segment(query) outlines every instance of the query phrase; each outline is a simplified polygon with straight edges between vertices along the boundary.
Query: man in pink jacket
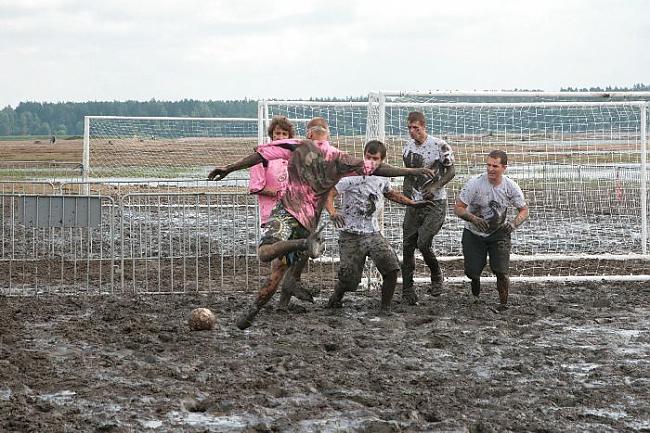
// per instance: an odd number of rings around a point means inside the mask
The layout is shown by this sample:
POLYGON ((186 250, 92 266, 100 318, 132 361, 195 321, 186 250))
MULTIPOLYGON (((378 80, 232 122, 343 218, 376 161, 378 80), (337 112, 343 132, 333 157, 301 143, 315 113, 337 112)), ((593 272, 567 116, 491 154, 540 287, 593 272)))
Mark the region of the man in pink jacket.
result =
MULTIPOLYGON (((258 196, 260 222, 263 234, 266 232, 272 210, 281 199, 288 185, 288 159, 274 159, 255 165, 250 169, 249 192, 258 196)), ((280 301, 277 309, 288 310, 291 297, 295 294, 298 299, 314 302, 312 295, 304 289, 300 281, 302 272, 308 261, 306 253, 297 254, 296 263, 291 266, 293 278, 282 285, 280 301)), ((267 132, 272 141, 275 141, 294 138, 295 134, 294 126, 286 116, 274 116, 269 125, 267 132)))
POLYGON ((262 162, 280 159, 289 161, 288 171, 289 179, 286 191, 278 205, 272 210, 267 230, 260 242, 258 253, 260 260, 264 262, 272 261, 271 275, 260 290, 253 304, 237 319, 236 324, 239 329, 245 329, 249 327, 260 310, 272 297, 284 277, 292 278, 291 272, 285 272, 289 266, 296 262, 295 253, 304 252, 311 258, 319 257, 322 248, 317 227, 328 192, 342 177, 352 175, 375 175, 389 177, 409 175, 421 175, 434 177, 435 171, 425 168, 398 168, 383 163, 376 166, 374 162, 354 157, 338 150, 328 142, 329 130, 326 120, 318 117, 311 120, 307 125, 307 140, 292 139, 275 141, 266 146, 259 146, 253 154, 225 167, 216 167, 208 176, 208 180, 221 180, 233 171, 249 167, 262 162))

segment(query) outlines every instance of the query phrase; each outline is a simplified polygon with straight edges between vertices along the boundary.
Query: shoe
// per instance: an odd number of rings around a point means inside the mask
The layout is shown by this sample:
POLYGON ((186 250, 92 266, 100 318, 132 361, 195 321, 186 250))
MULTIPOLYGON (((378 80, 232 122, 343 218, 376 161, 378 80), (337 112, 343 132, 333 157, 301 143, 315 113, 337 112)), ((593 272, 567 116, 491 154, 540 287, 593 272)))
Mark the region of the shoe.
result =
POLYGON ((330 297, 326 306, 326 308, 335 309, 342 308, 342 301, 344 294, 344 292, 340 292, 336 289, 335 291, 330 297))
POLYGON ((322 226, 312 233, 306 239, 306 248, 305 253, 311 258, 315 258, 319 257, 322 253, 324 248, 320 235, 326 225, 322 225, 322 226))
POLYGON ((288 288, 289 293, 302 301, 306 301, 314 304, 314 299, 312 294, 299 282, 296 282, 288 288))
POLYGON ((236 321, 236 326, 241 330, 246 329, 251 326, 257 314, 259 313, 260 309, 257 305, 254 304, 247 309, 236 321))
POLYGON ((471 281, 471 287, 472 295, 476 297, 478 297, 480 293, 480 280, 478 279, 474 279, 472 280, 471 281))
POLYGON ((284 312, 288 312, 290 300, 292 296, 292 294, 288 291, 282 290, 281 295, 276 307, 276 311, 284 312))
POLYGON ((443 290, 443 279, 442 275, 438 275, 432 277, 431 285, 429 290, 429 294, 432 296, 439 296, 442 294, 443 290))
POLYGON ((408 305, 413 306, 418 305, 418 297, 413 288, 411 287, 412 288, 403 289, 402 292, 402 301, 408 305))

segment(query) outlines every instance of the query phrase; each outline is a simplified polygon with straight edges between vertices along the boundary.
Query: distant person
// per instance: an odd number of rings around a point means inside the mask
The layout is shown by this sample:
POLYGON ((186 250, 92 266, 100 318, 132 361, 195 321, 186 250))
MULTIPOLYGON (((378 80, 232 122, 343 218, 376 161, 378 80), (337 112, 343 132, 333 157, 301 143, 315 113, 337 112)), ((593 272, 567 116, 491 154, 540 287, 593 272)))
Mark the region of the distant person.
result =
POLYGON ((405 195, 415 201, 430 200, 433 205, 422 208, 407 207, 403 224, 403 256, 402 273, 403 281, 402 300, 409 305, 416 305, 419 299, 414 289, 415 253, 417 247, 430 271, 431 284, 428 292, 433 296, 441 295, 443 286, 443 276, 437 259, 432 248, 433 237, 440 231, 445 219, 447 210, 447 194, 444 186, 455 177, 454 156, 452 149, 447 142, 439 138, 431 136, 427 133, 424 115, 420 112, 410 112, 407 119, 410 138, 405 144, 403 150, 403 159, 405 167, 424 167, 436 170, 438 175, 435 181, 423 176, 405 176, 403 190, 405 195))
POLYGON ((53 134, 53 136, 51 136, 50 140, 50 144, 55 144, 56 140, 56 138, 53 134))
POLYGON ((372 162, 351 156, 330 145, 328 124, 324 118, 316 117, 307 123, 307 140, 286 139, 272 142, 268 145, 258 146, 255 152, 232 164, 214 169, 208 175, 208 180, 221 180, 234 171, 276 159, 284 159, 289 161, 288 171, 289 175, 287 188, 278 205, 272 210, 267 230, 260 241, 258 256, 262 262, 272 262, 270 276, 258 293, 253 303, 236 321, 236 326, 240 329, 248 328, 264 305, 272 298, 283 278, 292 278, 291 272, 286 273, 288 266, 296 263, 296 253, 303 252, 313 258, 318 257, 323 249, 319 236, 321 231, 317 228, 328 191, 343 177, 351 175, 373 174, 390 177, 411 174, 433 175, 433 171, 425 168, 417 169, 400 168, 381 163, 377 168, 372 162))
MULTIPOLYGON (((250 169, 249 192, 258 196, 260 223, 263 235, 266 231, 272 209, 277 205, 286 189, 288 181, 288 161, 284 159, 277 159, 255 165, 250 169)), ((293 268, 296 283, 293 288, 283 284, 279 305, 279 309, 287 309, 294 289, 299 299, 307 299, 309 295, 305 294, 300 282, 302 272, 308 261, 306 254, 300 253, 296 264, 293 268)), ((295 127, 286 116, 274 116, 267 129, 268 136, 273 141, 295 138, 295 127)))
MULTIPOLYGON (((420 208, 431 204, 426 201, 416 202, 391 188, 390 179, 377 176, 354 176, 342 178, 329 192, 326 207, 332 221, 339 230, 339 244, 340 256, 337 285, 327 304, 327 308, 341 308, 345 292, 356 291, 360 282, 367 257, 371 258, 382 276, 380 315, 390 314, 391 304, 400 267, 398 257, 388 241, 381 235, 378 214, 384 206, 384 197, 394 202, 420 208), (333 202, 337 194, 342 194, 341 211, 337 212, 333 202)), ((386 159, 386 147, 381 141, 373 140, 367 143, 364 149, 364 159, 379 165, 386 159)))
POLYGON ((501 310, 507 305, 510 284, 509 271, 511 244, 511 233, 528 219, 529 211, 522 191, 515 181, 504 175, 509 160, 505 151, 493 150, 487 155, 486 172, 474 177, 468 181, 459 194, 455 204, 454 211, 457 216, 466 221, 462 236, 465 275, 470 278, 472 294, 478 299, 480 292, 480 277, 485 266, 489 255, 491 271, 496 275, 501 310), (507 221, 507 212, 510 207, 516 208, 518 213, 511 221, 507 221))

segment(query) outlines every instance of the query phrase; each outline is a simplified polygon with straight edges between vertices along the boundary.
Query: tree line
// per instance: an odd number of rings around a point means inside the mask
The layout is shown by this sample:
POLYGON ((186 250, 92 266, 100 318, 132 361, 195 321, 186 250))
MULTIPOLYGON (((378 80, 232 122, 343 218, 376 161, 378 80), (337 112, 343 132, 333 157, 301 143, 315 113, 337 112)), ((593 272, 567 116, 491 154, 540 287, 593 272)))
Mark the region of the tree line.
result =
MULTIPOLYGON (((0 110, 0 136, 27 136, 31 135, 44 136, 79 136, 83 134, 83 116, 94 115, 150 117, 257 117, 257 101, 248 99, 232 100, 205 101, 186 99, 179 101, 161 101, 153 99, 149 101, 102 101, 80 102, 21 102, 14 108, 8 106, 0 110)), ((650 84, 636 84, 631 87, 620 87, 562 88, 561 91, 587 91, 596 92, 619 91, 650 91, 650 84)), ((315 101, 366 101, 366 97, 351 97, 349 98, 311 98, 315 101)))

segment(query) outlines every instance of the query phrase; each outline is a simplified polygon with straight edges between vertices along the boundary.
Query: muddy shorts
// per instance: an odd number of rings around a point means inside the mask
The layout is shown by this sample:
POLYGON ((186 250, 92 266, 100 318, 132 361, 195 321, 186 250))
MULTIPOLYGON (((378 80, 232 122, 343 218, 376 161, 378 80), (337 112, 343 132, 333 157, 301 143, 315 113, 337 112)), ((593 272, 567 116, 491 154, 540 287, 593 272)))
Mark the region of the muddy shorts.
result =
MULTIPOLYGON (((273 244, 277 242, 298 239, 304 239, 308 237, 310 232, 300 224, 296 218, 287 211, 280 202, 272 210, 269 221, 265 226, 258 246, 273 244)), ((299 252, 293 252, 284 256, 284 260, 286 264, 292 264, 298 260, 299 252)))
POLYGON ((464 268, 466 276, 472 279, 479 278, 487 262, 488 254, 490 259, 490 267, 493 273, 508 274, 509 270, 511 243, 511 235, 499 230, 486 237, 479 236, 467 229, 463 229, 462 244, 464 259, 464 268))
POLYGON ((356 290, 361 280, 366 260, 366 257, 370 257, 382 276, 400 269, 399 262, 396 254, 386 239, 380 233, 370 234, 357 234, 341 231, 339 234, 340 264, 338 274, 339 281, 345 285, 347 291, 351 291, 356 290))

